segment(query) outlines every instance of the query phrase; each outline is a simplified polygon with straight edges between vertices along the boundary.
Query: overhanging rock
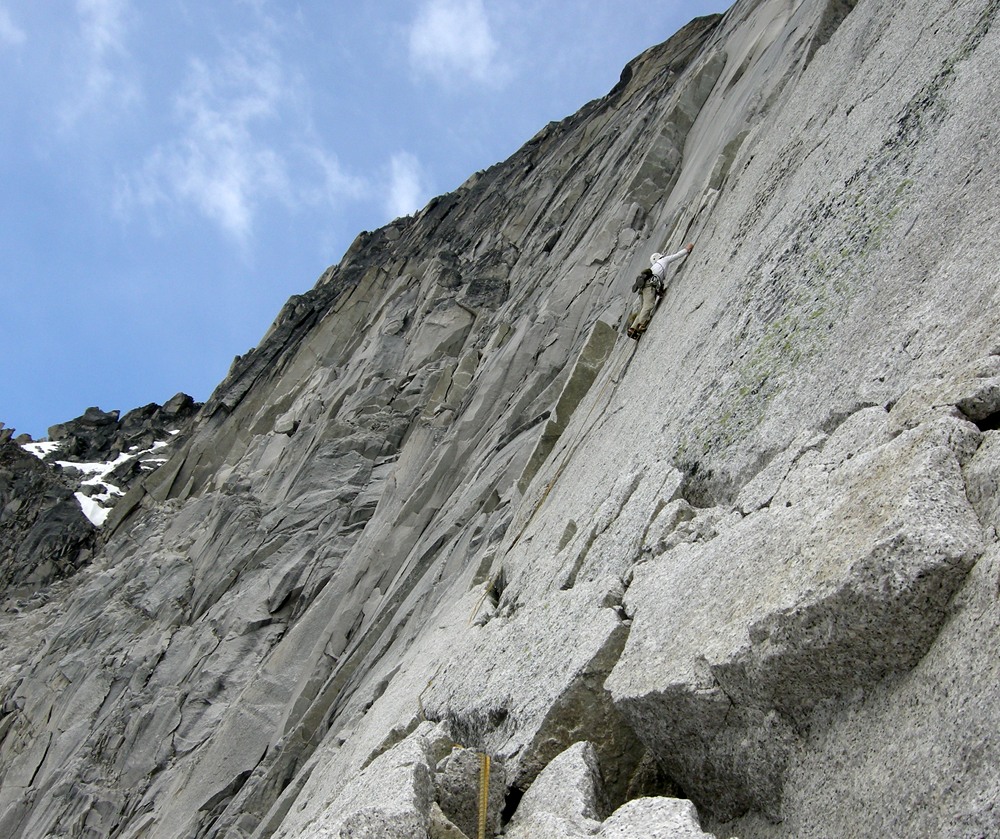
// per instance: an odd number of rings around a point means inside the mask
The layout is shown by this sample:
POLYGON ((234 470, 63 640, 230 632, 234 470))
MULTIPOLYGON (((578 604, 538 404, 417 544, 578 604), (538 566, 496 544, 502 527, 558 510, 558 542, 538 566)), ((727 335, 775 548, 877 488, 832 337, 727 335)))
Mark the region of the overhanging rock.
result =
POLYGON ((806 450, 778 487, 770 503, 705 544, 682 544, 637 568, 624 605, 635 616, 630 638, 606 685, 633 728, 688 796, 723 820, 755 809, 778 819, 785 765, 795 743, 807 729, 812 711, 825 700, 846 696, 915 665, 931 644, 945 617, 945 608, 981 551, 981 525, 967 500, 961 466, 982 436, 972 423, 951 416, 933 420, 885 442, 886 413, 877 408, 861 411, 846 422, 820 447, 806 450))

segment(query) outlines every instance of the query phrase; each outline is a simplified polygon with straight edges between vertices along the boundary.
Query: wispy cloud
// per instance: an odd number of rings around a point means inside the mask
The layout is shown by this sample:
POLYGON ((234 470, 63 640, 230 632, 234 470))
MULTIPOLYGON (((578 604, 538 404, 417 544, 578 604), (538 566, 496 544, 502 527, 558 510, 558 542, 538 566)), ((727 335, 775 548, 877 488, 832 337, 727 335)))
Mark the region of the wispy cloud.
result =
POLYGON ((418 72, 429 74, 446 85, 455 85, 470 79, 476 83, 493 85, 502 82, 508 73, 498 58, 498 46, 491 29, 482 0, 427 0, 421 6, 409 32, 409 51, 411 63, 418 72))
POLYGON ((342 197, 358 194, 364 185, 344 172, 333 155, 309 139, 310 131, 296 112, 294 92, 306 83, 283 65, 280 57, 263 38, 246 38, 216 61, 192 60, 183 87, 173 102, 179 136, 158 146, 149 154, 140 170, 122 179, 118 194, 118 209, 126 214, 135 206, 193 208, 241 244, 247 243, 253 231, 254 217, 263 203, 275 200, 288 206, 332 204, 342 197))
POLYGON ((81 23, 81 32, 87 44, 95 56, 102 57, 107 54, 124 51, 125 28, 124 17, 127 6, 126 0, 77 0, 76 7, 81 23))
POLYGON ((0 46, 17 46, 25 42, 26 36, 25 32, 16 25, 6 7, 0 6, 0 46))
POLYGON ((305 162, 316 173, 308 181, 304 182, 300 191, 303 200, 314 206, 325 205, 334 206, 345 198, 361 198, 369 192, 369 186, 366 180, 345 171, 334 154, 317 144, 303 144, 300 149, 305 162))
POLYGON ((204 215, 220 224, 228 232, 241 239, 249 235, 256 194, 287 195, 288 179, 283 159, 272 149, 256 141, 255 128, 277 117, 282 78, 281 64, 260 48, 254 54, 232 53, 218 66, 210 69, 203 61, 192 61, 187 86, 176 102, 177 112, 186 128, 183 138, 169 150, 161 150, 154 163, 177 198, 194 203, 204 215))
POLYGON ((126 20, 129 8, 128 0, 76 0, 76 11, 79 22, 82 53, 75 75, 79 80, 79 87, 74 86, 72 97, 63 104, 60 114, 64 127, 71 127, 84 116, 110 105, 116 108, 129 105, 139 97, 139 88, 128 60, 126 20))
POLYGON ((427 201, 426 178, 418 159, 413 154, 406 152, 398 152, 391 157, 390 165, 389 184, 386 195, 385 211, 390 219, 411 214, 422 207, 427 201))

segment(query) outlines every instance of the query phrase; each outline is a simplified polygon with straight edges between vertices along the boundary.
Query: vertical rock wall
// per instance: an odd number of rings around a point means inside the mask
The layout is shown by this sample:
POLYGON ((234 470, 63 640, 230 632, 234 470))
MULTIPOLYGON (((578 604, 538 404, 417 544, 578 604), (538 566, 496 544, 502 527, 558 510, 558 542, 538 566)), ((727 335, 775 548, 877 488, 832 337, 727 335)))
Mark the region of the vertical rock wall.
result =
POLYGON ((410 217, 361 236, 311 290, 290 300, 257 348, 238 360, 205 407, 185 448, 117 503, 96 559, 35 608, 0 617, 0 834, 13 837, 469 836, 478 754, 491 756, 488 830, 535 836, 767 836, 988 835, 998 829, 994 637, 997 631, 995 418, 1000 412, 996 293, 997 213, 986 197, 997 177, 997 2, 935 0, 741 0, 724 16, 697 20, 629 64, 613 92, 534 136, 521 151, 410 217), (620 333, 634 276, 651 254, 688 241, 697 247, 675 274, 649 330, 637 345, 620 333))

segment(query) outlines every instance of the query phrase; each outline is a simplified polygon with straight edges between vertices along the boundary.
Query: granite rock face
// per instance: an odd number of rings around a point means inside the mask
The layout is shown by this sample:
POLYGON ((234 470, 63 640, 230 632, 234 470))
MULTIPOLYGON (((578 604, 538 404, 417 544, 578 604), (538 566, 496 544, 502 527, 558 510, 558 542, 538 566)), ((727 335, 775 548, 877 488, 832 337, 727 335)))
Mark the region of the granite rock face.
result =
POLYGON ((1000 218, 990 197, 1000 174, 1000 5, 994 0, 740 0, 724 16, 699 19, 628 64, 617 87, 415 215, 361 236, 312 289, 289 300, 256 349, 238 359, 167 461, 135 482, 104 523, 90 563, 0 616, 0 836, 135 839, 472 836, 484 800, 487 835, 760 837, 985 836, 1000 834, 1000 605, 1000 295, 991 267, 1000 260, 1000 218), (651 254, 694 241, 639 343, 622 335, 634 278, 651 254), (488 786, 477 773, 485 754, 493 768, 488 786))
POLYGON ((757 504, 768 502, 707 541, 685 543, 658 555, 655 547, 635 570, 624 606, 635 618, 628 642, 606 685, 642 740, 651 746, 680 787, 728 818, 753 809, 779 817, 785 768, 819 705, 877 685, 893 674, 909 672, 926 653, 945 620, 948 604, 983 551, 982 526, 967 498, 960 459, 970 459, 982 435, 970 421, 945 416, 888 440, 889 416, 881 407, 858 411, 831 435, 812 438, 786 470, 761 473, 743 492, 757 504))

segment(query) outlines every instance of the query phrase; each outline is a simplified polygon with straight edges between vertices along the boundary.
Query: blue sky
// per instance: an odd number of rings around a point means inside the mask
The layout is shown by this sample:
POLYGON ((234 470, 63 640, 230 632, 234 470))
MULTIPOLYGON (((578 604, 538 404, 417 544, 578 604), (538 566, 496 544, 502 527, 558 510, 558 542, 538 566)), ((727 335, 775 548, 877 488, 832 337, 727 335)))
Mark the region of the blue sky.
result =
POLYGON ((422 208, 433 197, 457 188, 470 174, 507 158, 549 121, 561 119, 612 89, 627 61, 701 14, 725 11, 729 2, 646 0, 618 3, 547 0, 315 0, 0 0, 0 272, 0 422, 40 438, 49 426, 81 414, 90 405, 125 411, 185 391, 202 402, 225 375, 233 358, 255 345, 289 296, 307 290, 328 266, 338 261, 357 234, 422 208))

